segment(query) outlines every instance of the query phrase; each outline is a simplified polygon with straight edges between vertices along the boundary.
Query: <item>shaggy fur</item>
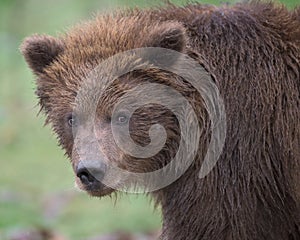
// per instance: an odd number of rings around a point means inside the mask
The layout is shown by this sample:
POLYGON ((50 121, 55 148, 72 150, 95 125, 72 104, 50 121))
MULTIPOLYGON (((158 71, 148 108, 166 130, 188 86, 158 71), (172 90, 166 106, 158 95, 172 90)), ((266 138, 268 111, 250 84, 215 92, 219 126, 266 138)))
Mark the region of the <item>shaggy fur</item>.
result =
MULTIPOLYGON (((176 89, 189 99, 197 114, 202 131, 198 156, 184 175, 174 183, 152 194, 162 207, 163 219, 162 239, 169 240, 248 240, 252 239, 263 240, 300 240, 300 234, 300 43, 300 27, 299 8, 291 13, 284 7, 270 3, 252 2, 231 6, 223 6, 219 7, 197 4, 180 7, 170 5, 159 9, 125 11, 99 17, 89 22, 80 24, 65 35, 55 39, 48 36, 35 36, 26 39, 21 48, 27 62, 37 76, 37 94, 40 100, 40 104, 59 139, 61 144, 71 159, 75 169, 78 160, 76 154, 72 153, 73 141, 72 132, 66 123, 74 105, 74 101, 80 82, 90 70, 103 60, 117 53, 134 48, 157 46, 173 49, 187 54, 199 62, 213 77, 224 101, 227 117, 227 136, 223 152, 217 164, 208 176, 203 179, 197 178, 210 135, 209 119, 201 98, 193 87, 180 78, 169 73, 152 69, 128 74, 117 80, 107 93, 99 107, 99 118, 103 123, 111 112, 111 108, 120 95, 140 82, 150 81, 163 83, 176 89)), ((103 148, 119 166, 132 171, 143 172, 151 171, 164 165, 176 152, 180 135, 178 124, 171 113, 159 106, 148 106, 135 114, 131 131, 133 139, 141 145, 146 145, 150 142, 147 133, 152 124, 158 122, 164 125, 168 135, 168 140, 164 149, 152 159, 140 161, 124 154, 113 143, 111 133, 107 128, 100 130, 103 148), (154 117, 149 119, 144 116, 150 112, 154 117)))

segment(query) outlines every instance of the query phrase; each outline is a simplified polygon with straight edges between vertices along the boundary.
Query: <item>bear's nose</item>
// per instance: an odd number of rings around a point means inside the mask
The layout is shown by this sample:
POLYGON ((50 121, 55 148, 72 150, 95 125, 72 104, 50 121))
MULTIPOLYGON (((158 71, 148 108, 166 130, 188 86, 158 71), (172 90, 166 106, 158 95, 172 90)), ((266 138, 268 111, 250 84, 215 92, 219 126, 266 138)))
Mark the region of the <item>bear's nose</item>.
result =
POLYGON ((88 186, 89 186, 100 183, 103 179, 105 174, 105 165, 100 163, 99 161, 80 161, 76 170, 76 174, 77 176, 80 180, 83 185, 88 186))

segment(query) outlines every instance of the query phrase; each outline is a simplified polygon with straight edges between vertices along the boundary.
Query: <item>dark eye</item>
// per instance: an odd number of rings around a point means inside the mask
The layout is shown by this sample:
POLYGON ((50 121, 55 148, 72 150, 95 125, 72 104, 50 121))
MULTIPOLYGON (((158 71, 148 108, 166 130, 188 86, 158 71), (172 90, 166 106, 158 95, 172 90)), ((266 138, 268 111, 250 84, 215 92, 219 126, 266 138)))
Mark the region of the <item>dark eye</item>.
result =
POLYGON ((77 121, 75 115, 72 114, 68 115, 67 120, 67 122, 69 127, 73 127, 77 125, 77 121))
POLYGON ((115 123, 121 125, 123 125, 127 123, 128 121, 128 116, 126 115, 127 114, 121 113, 117 115, 115 119, 115 123))

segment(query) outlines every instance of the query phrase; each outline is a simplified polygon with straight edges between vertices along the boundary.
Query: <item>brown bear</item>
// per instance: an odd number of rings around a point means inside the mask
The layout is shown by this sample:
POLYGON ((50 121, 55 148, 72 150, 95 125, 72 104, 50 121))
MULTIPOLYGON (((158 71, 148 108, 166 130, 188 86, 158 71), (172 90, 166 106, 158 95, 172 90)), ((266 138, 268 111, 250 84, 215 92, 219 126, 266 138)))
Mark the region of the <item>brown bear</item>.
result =
MULTIPOLYGON (((71 160, 78 186, 93 196, 102 196, 110 194, 126 179, 110 172, 110 164, 131 173, 140 174, 156 171, 168 165, 177 153, 183 138, 180 122, 172 110, 157 101, 137 107, 130 116, 122 110, 113 115, 115 103, 130 92, 135 98, 130 99, 135 105, 147 98, 150 91, 132 91, 141 84, 159 84, 173 89, 189 102, 197 118, 199 137, 197 152, 191 163, 175 181, 151 192, 155 200, 162 207, 163 223, 161 239, 170 240, 222 240, 248 240, 252 239, 285 240, 300 240, 300 25, 297 11, 291 12, 281 5, 254 1, 249 3, 239 3, 232 6, 224 5, 219 7, 199 4, 191 4, 181 8, 170 4, 160 8, 127 10, 98 16, 93 20, 80 24, 66 34, 56 38, 44 35, 36 35, 26 38, 20 49, 37 78, 37 93, 41 108, 45 113, 62 146, 71 160), (167 62, 167 66, 173 69, 188 69, 183 58, 170 54, 159 55, 162 48, 175 51, 196 61, 208 74, 216 86, 223 101, 226 115, 226 136, 224 146, 216 164, 204 178, 198 178, 213 131, 210 115, 202 94, 187 80, 175 73, 158 67, 167 62), (129 126, 130 137, 141 151, 155 139, 151 134, 151 130, 161 133, 165 140, 163 147, 153 155, 140 158, 118 146, 112 128, 122 131, 124 125, 129 126), (95 68, 115 55, 132 49, 151 48, 159 50, 136 57, 133 52, 118 60, 111 60, 95 72, 95 68), (115 77, 98 99, 99 91, 116 68, 125 73, 115 77), (150 57, 148 68, 137 68, 127 73, 125 69, 150 57), (89 104, 79 107, 80 103, 95 96, 95 107, 92 111, 89 104), (82 88, 90 90, 79 94, 82 88), (88 118, 93 113, 92 123, 88 118), (104 183, 107 178, 113 183, 104 183)), ((163 91, 158 91, 162 101, 166 100, 163 91)), ((192 125, 195 121, 186 117, 185 122, 192 125)), ((129 149, 133 146, 121 139, 129 149)), ((204 75, 198 75, 199 83, 204 75)), ((187 156, 181 156, 183 162, 187 156)), ((149 179, 140 185, 146 184, 149 179)))

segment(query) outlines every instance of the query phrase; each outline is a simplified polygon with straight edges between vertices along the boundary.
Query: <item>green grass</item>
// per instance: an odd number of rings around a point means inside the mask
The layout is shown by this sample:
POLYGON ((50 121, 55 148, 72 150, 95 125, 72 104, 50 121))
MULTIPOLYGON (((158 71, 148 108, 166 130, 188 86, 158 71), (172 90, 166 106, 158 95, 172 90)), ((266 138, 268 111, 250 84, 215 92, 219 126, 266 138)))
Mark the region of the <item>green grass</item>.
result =
MULTIPOLYGON (((0 133, 0 162, 1 166, 0 183, 0 239, 16 229, 38 226, 50 227, 75 240, 103 233, 118 230, 137 231, 146 231, 160 228, 160 211, 154 212, 148 198, 141 195, 123 195, 118 199, 116 205, 114 199, 104 198, 100 200, 75 191, 73 185, 74 178, 69 162, 58 147, 55 138, 48 127, 43 127, 43 116, 36 116, 38 112, 36 105, 37 101, 34 95, 34 80, 18 50, 19 45, 24 37, 37 32, 55 35, 67 29, 75 23, 90 16, 96 11, 109 11, 119 6, 140 6, 159 5, 160 1, 133 1, 109 0, 105 1, 95 0, 84 1, 78 0, 54 0, 50 1, 30 0, 0 0, 0 133)), ((284 3, 291 8, 296 5, 298 0, 285 0, 284 3)), ((210 3, 218 3, 218 0, 211 0, 210 3)), ((172 1, 181 4, 184 1, 172 1)))

